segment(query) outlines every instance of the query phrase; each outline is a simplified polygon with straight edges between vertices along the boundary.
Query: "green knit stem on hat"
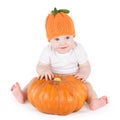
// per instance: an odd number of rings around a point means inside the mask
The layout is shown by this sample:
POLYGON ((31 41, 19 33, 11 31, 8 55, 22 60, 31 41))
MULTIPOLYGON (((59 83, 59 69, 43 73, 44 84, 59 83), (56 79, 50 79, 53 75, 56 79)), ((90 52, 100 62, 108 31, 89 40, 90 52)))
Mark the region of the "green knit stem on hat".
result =
POLYGON ((52 14, 55 15, 60 12, 64 12, 64 13, 68 14, 70 11, 66 9, 61 9, 57 10, 55 6, 54 10, 51 11, 52 14))

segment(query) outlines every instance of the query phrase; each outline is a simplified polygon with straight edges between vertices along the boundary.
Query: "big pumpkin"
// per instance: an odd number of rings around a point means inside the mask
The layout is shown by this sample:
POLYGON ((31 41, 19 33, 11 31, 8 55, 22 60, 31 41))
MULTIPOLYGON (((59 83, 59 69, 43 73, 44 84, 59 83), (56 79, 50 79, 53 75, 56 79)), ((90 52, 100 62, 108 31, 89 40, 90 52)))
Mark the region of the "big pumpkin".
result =
POLYGON ((37 77, 33 78, 33 79, 30 84, 27 91, 28 95, 28 99, 30 103, 40 111, 44 113, 50 114, 65 115, 73 112, 76 111, 80 110, 84 104, 87 98, 87 90, 85 86, 81 81, 77 79, 72 75, 62 76, 64 75, 58 75, 54 77, 53 80, 48 80, 50 81, 43 79, 41 80, 37 77))

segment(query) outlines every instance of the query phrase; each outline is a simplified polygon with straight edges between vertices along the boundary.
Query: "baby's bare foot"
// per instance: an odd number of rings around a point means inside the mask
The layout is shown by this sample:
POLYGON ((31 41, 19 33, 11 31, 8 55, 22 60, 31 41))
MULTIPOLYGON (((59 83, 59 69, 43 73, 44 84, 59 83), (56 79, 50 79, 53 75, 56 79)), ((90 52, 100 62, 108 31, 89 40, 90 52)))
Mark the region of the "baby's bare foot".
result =
POLYGON ((105 96, 104 96, 100 98, 97 98, 92 101, 91 102, 89 105, 89 106, 91 110, 95 110, 104 106, 108 103, 108 98, 105 96))
POLYGON ((16 83, 12 86, 11 90, 13 94, 17 100, 17 101, 21 103, 25 103, 24 95, 23 92, 20 87, 19 83, 16 83))

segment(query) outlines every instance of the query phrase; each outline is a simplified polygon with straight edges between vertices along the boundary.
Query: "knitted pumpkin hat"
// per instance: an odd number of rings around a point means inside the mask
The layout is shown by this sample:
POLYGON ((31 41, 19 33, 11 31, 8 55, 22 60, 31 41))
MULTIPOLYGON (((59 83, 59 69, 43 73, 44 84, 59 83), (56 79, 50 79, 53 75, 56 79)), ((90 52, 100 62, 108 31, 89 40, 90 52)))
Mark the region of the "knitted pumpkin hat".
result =
POLYGON ((46 21, 45 28, 46 26, 46 34, 49 42, 52 38, 53 38, 64 35, 70 35, 75 36, 75 31, 73 22, 71 18, 69 18, 71 17, 66 14, 69 13, 69 10, 63 9, 57 10, 55 7, 53 11, 52 9, 52 12, 47 16, 46 21))

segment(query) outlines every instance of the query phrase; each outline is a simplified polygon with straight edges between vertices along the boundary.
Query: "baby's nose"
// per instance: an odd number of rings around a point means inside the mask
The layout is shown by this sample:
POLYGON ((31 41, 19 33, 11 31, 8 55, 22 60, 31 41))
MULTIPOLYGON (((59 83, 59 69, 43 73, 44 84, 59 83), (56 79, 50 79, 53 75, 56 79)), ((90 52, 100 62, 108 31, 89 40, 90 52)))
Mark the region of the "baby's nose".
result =
POLYGON ((66 44, 66 40, 62 39, 60 42, 61 46, 62 45, 66 44))

